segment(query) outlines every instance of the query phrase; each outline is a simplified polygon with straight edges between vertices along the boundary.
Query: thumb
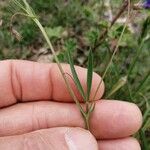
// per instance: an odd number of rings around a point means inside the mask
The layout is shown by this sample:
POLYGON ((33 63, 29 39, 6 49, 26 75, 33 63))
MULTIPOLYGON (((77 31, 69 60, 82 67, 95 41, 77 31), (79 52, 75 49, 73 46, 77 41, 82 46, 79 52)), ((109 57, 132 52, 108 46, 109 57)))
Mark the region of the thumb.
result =
POLYGON ((13 136, 7 137, 1 137, 0 140, 0 149, 11 150, 23 150, 21 149, 28 150, 35 150, 39 149, 40 150, 51 150, 49 149, 56 150, 92 150, 98 150, 98 146, 96 141, 92 134, 90 132, 83 129, 77 128, 69 128, 61 127, 59 128, 55 128, 40 130, 30 133, 22 135, 13 136))

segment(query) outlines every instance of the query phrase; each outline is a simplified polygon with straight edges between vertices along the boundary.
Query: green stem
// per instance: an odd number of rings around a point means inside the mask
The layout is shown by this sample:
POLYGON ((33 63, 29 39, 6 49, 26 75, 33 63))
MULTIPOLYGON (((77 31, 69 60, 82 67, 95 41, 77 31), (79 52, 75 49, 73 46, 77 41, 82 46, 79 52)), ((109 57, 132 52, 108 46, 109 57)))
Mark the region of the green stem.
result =
POLYGON ((86 103, 86 111, 85 113, 81 105, 75 95, 72 89, 68 80, 65 75, 65 72, 64 72, 62 67, 59 61, 52 45, 48 37, 46 32, 41 24, 38 20, 39 19, 33 18, 34 22, 37 24, 41 31, 49 46, 53 54, 55 61, 56 61, 62 75, 67 86, 67 88, 69 91, 69 92, 74 100, 77 106, 81 112, 82 115, 85 122, 85 129, 90 130, 90 124, 89 122, 91 114, 89 105, 90 105, 88 101, 86 103))
POLYGON ((141 141, 141 145, 143 150, 149 150, 148 144, 145 134, 145 132, 141 129, 139 132, 141 141))
POLYGON ((89 121, 90 119, 91 118, 87 117, 85 119, 85 129, 90 131, 90 125, 89 121))
POLYGON ((102 83, 103 79, 104 79, 107 72, 114 58, 114 57, 118 50, 120 42, 121 42, 122 38, 128 23, 130 16, 130 10, 131 4, 130 0, 128 0, 124 2, 127 2, 128 10, 128 15, 123 29, 120 36, 117 44, 111 57, 110 61, 108 63, 108 65, 107 65, 105 70, 100 81, 98 85, 95 93, 93 99, 94 100, 102 83))
POLYGON ((68 90, 70 94, 74 100, 81 112, 83 113, 84 111, 79 102, 73 91, 71 86, 68 80, 65 75, 65 73, 59 61, 52 45, 45 30, 37 18, 33 18, 34 21, 37 25, 41 31, 45 39, 49 46, 49 47, 51 50, 55 60, 57 63, 59 69, 66 84, 68 90))
POLYGON ((16 0, 14 0, 15 5, 21 8, 25 13, 20 13, 20 12, 13 15, 11 19, 11 23, 12 22, 14 17, 19 14, 20 16, 20 14, 31 18, 39 28, 43 35, 49 47, 50 48, 56 62, 62 76, 64 80, 67 87, 68 91, 75 102, 78 108, 83 116, 83 119, 87 121, 85 123, 87 127, 89 130, 89 126, 87 116, 83 109, 74 92, 71 86, 69 81, 66 76, 64 71, 58 59, 54 49, 44 28, 41 24, 39 20, 37 18, 33 10, 27 2, 26 0, 23 0, 24 5, 23 5, 16 0))
POLYGON ((94 100, 101 85, 104 78, 105 77, 108 70, 110 66, 117 51, 119 47, 119 45, 122 39, 124 33, 127 25, 127 20, 126 23, 124 27, 122 32, 118 41, 118 43, 114 51, 108 64, 106 67, 106 68, 103 74, 100 82, 98 86, 94 95, 93 100, 94 100))

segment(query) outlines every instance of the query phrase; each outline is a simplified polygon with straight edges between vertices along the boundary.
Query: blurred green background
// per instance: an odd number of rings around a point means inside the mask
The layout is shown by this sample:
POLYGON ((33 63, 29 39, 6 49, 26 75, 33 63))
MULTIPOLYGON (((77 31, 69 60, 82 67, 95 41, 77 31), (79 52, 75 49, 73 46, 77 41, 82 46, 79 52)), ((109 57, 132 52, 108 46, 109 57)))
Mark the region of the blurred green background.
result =
MULTIPOLYGON (((116 15, 120 9, 123 3, 123 0, 100 0, 39 0, 37 1, 29 1, 47 32, 53 44, 59 58, 60 62, 66 62, 66 49, 71 46, 72 48, 72 53, 74 57, 75 64, 85 67, 87 66, 87 61, 88 51, 94 44, 99 42, 98 39, 109 26, 112 20, 116 15)), ((144 117, 144 121, 142 129, 135 135, 140 141, 143 150, 150 150, 150 70, 150 10, 139 10, 131 9, 129 21, 124 33, 117 52, 109 69, 105 77, 106 90, 104 98, 118 99, 135 103, 140 107, 144 117)), ((9 59, 23 59, 41 62, 49 62, 53 61, 52 55, 46 43, 38 29, 31 20, 21 16, 17 16, 13 22, 13 28, 19 32, 23 38, 21 41, 17 41, 10 31, 10 19, 13 14, 18 11, 12 3, 8 0, 0 0, 0 60, 9 59)), ((124 12, 111 29, 109 29, 106 38, 101 42, 99 47, 94 52, 94 69, 101 75, 103 74, 120 36, 127 17, 127 9, 124 12)), ((131 5, 135 4, 139 1, 131 1, 131 5)))

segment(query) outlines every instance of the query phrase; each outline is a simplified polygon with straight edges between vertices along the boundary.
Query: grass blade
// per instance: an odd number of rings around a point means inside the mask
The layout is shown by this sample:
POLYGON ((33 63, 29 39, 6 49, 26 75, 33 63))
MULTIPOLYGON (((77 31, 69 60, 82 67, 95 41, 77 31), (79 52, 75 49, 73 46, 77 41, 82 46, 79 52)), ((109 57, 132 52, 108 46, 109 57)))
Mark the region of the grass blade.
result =
POLYGON ((105 97, 108 98, 109 98, 120 89, 127 83, 127 76, 123 76, 125 77, 120 78, 117 83, 113 86, 109 94, 107 94, 109 95, 105 97))
POLYGON ((36 17, 36 16, 33 9, 32 10, 32 6, 31 8, 30 6, 27 2, 26 0, 23 0, 23 2, 29 15, 32 16, 36 17))
POLYGON ((90 50, 88 58, 88 65, 87 78, 87 96, 86 100, 89 101, 90 97, 91 89, 92 85, 93 71, 93 58, 92 51, 90 50))
POLYGON ((146 136, 144 131, 141 129, 142 130, 138 133, 140 133, 141 145, 143 150, 149 150, 149 148, 146 136))
POLYGON ((148 80, 150 76, 150 70, 141 82, 135 91, 135 94, 134 92, 133 97, 135 97, 140 91, 148 80))
POLYGON ((29 5, 26 0, 22 0, 25 6, 27 11, 31 13, 31 9, 29 5))
POLYGON ((77 88, 79 91, 85 102, 86 98, 85 93, 83 89, 77 74, 75 69, 73 60, 71 56, 71 53, 69 49, 67 49, 68 59, 70 65, 71 71, 74 79, 75 85, 76 83, 77 88))
POLYGON ((150 117, 146 122, 142 129, 145 131, 149 129, 150 129, 150 117))

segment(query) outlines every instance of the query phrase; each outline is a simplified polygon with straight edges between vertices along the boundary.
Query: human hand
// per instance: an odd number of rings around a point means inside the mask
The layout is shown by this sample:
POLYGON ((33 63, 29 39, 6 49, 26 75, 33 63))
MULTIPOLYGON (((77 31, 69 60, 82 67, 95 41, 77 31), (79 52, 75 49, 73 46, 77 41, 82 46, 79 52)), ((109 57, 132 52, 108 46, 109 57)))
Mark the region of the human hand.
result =
MULTIPOLYGON (((134 150, 140 150, 140 147, 138 143, 135 139, 130 137, 132 135, 141 127, 142 121, 141 113, 137 106, 134 104, 126 102, 110 100, 98 100, 104 94, 104 83, 101 87, 98 92, 96 99, 96 106, 90 121, 91 129, 91 133, 83 129, 84 125, 83 119, 78 109, 67 91, 65 84, 56 64, 41 64, 33 62, 23 61, 1 61, 0 64, 0 150, 50 150, 48 149, 57 150, 134 150)), ((76 67, 80 79, 83 87, 86 87, 86 69, 76 67)), ((100 77, 94 73, 91 96, 93 94, 100 80, 100 77)), ((82 100, 72 80, 70 78, 69 80, 78 98, 82 100)), ((69 67, 69 65, 63 65, 65 72, 71 74, 69 67)))

